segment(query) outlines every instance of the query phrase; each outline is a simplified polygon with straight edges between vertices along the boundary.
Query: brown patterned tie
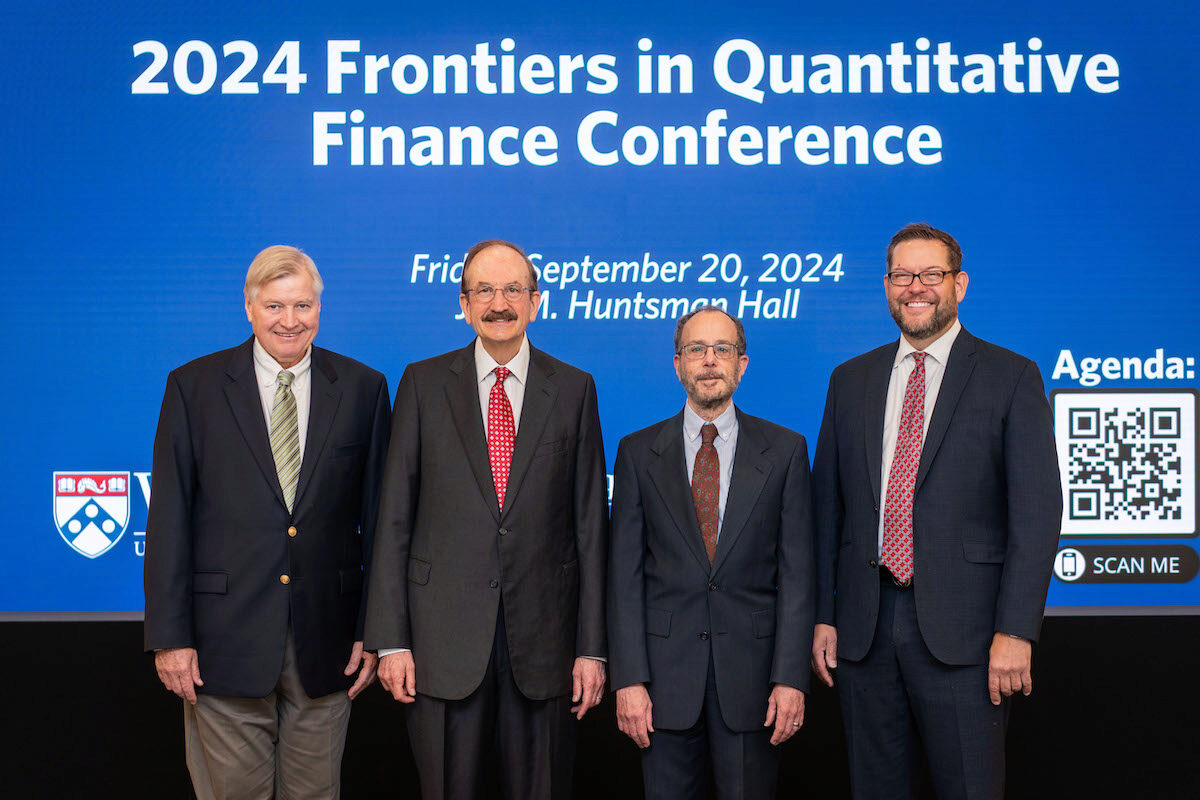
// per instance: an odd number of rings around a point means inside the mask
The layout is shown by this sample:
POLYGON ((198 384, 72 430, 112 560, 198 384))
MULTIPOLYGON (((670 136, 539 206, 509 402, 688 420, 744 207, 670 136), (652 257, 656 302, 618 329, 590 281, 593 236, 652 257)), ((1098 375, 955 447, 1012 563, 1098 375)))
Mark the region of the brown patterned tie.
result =
POLYGON ((713 562, 717 545, 718 529, 718 510, 720 487, 718 454, 713 443, 717 435, 717 430, 715 424, 707 423, 701 427, 702 444, 695 457, 691 486, 694 504, 709 562, 713 562))
POLYGON ((904 398, 892 465, 889 472, 884 514, 884 534, 880 560, 900 583, 908 583, 914 574, 912 509, 916 475, 918 470, 923 442, 925 382, 924 352, 913 352, 915 366, 909 377, 904 398))

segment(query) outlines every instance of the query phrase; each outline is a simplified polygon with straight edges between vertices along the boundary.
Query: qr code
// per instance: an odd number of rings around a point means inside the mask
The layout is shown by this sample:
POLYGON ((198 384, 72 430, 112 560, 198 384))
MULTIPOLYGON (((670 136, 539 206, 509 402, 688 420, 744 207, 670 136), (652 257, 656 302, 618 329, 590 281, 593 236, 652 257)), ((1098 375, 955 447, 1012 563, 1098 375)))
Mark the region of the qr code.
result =
POLYGON ((1197 392, 1193 390, 1062 390, 1051 393, 1064 500, 1062 535, 1196 535, 1197 392))

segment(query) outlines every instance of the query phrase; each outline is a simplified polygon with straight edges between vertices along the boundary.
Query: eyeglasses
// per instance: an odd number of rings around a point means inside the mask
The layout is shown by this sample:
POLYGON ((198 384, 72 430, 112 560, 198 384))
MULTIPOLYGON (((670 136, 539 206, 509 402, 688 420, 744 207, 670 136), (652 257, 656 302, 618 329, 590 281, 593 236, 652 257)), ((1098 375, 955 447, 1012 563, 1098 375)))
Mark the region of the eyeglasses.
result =
POLYGON ((725 360, 733 359, 739 355, 739 351, 736 345, 722 342, 711 345, 697 342, 693 342, 683 346, 677 353, 690 361, 695 361, 704 358, 710 347, 718 359, 725 360))
POLYGON ((485 284, 473 289, 467 290, 463 293, 483 303, 490 303, 494 298, 497 291, 502 292, 505 299, 511 303, 521 300, 526 293, 533 293, 537 289, 511 284, 498 289, 490 285, 485 284))
POLYGON ((946 275, 960 272, 960 269, 943 270, 939 269, 932 269, 916 273, 905 271, 897 271, 886 273, 887 278, 892 286, 902 287, 912 285, 915 279, 919 278, 921 284, 928 286, 935 286, 942 283, 946 275))

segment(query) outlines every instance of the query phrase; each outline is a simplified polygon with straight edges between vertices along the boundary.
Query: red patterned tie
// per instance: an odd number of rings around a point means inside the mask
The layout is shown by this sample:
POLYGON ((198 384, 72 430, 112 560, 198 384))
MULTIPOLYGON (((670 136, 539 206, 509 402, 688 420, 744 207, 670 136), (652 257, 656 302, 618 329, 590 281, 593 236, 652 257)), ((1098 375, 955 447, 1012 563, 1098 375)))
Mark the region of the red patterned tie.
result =
POLYGON ((913 352, 915 366, 909 377, 904 398, 894 455, 888 479, 881 562, 900 583, 908 583, 914 574, 912 509, 915 483, 923 441, 925 380, 924 360, 926 353, 913 352))
POLYGON ((503 510, 506 487, 510 471, 514 447, 515 429, 512 408, 504 387, 505 380, 511 373, 506 367, 498 366, 494 371, 497 377, 489 395, 488 416, 488 433, 487 440, 489 456, 499 507, 503 510))
POLYGON ((695 457, 691 487, 696 512, 709 562, 713 562, 717 543, 718 529, 718 509, 720 488, 718 455, 713 443, 717 435, 717 430, 715 424, 709 423, 702 426, 701 431, 702 443, 695 457))

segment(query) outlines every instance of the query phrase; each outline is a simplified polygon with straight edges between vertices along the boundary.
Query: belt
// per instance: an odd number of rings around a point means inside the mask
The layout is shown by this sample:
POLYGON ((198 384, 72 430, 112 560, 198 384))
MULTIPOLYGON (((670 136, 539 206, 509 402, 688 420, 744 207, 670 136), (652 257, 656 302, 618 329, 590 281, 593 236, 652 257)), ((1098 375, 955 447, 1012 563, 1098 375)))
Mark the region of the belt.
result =
POLYGON ((903 582, 896 578, 894 574, 885 566, 880 563, 879 568, 880 584, 886 586, 890 586, 902 590, 907 590, 912 588, 913 583, 912 578, 903 582))

